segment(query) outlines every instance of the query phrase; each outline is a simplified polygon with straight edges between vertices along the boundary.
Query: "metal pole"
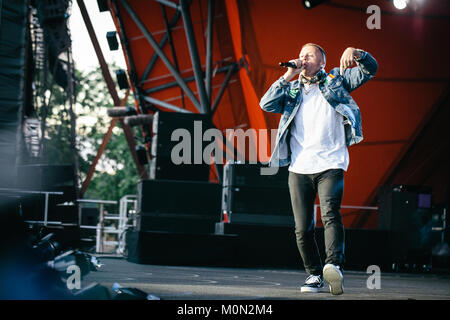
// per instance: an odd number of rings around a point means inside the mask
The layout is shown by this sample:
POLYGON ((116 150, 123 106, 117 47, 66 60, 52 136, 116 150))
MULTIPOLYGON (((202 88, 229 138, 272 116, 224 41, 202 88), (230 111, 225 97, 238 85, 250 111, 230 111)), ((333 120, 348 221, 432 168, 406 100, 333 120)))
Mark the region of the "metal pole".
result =
POLYGON ((112 134, 113 129, 116 125, 119 119, 115 118, 113 119, 112 119, 109 127, 106 134, 104 136, 103 140, 91 165, 88 173, 83 183, 80 193, 80 197, 81 199, 84 195, 89 185, 95 171, 98 162, 103 153, 112 134))
MULTIPOLYGON (((108 88, 108 90, 112 98, 115 105, 120 105, 120 99, 116 90, 115 85, 108 68, 95 33, 92 24, 85 6, 83 0, 77 0, 78 5, 94 48, 101 67, 102 73, 108 88)), ((122 127, 132 156, 135 164, 140 176, 145 179, 148 177, 147 173, 145 169, 140 163, 137 157, 135 148, 136 144, 131 129, 123 121, 123 119, 118 119, 122 127)))
MULTIPOLYGON (((168 37, 169 44, 171 49, 172 57, 174 61, 175 69, 176 67, 177 72, 180 72, 180 70, 177 57, 176 52, 173 41, 171 32, 171 28, 168 21, 167 16, 166 9, 164 5, 161 5, 162 12, 163 14, 163 18, 166 29, 166 33, 168 37)), ((180 88, 182 100, 182 104, 183 108, 185 108, 184 91, 180 88)))
MULTIPOLYGON (((146 90, 143 91, 146 93, 151 93, 156 92, 173 87, 177 86, 178 84, 176 81, 174 82, 168 83, 158 86, 146 89, 146 90)), ((231 67, 232 66, 227 66, 219 68, 215 71, 215 75, 216 74, 222 73, 227 71, 228 72, 231 67)), ((185 78, 182 79, 187 83, 188 83, 195 80, 195 77, 193 76, 185 78)))
POLYGON ((199 112, 202 112, 202 107, 197 99, 193 93, 183 80, 181 76, 176 70, 161 48, 158 45, 156 41, 140 19, 134 11, 130 6, 125 0, 120 0, 122 4, 143 34, 144 36, 149 42, 155 51, 175 78, 180 86, 185 92, 199 112))
POLYGON ((201 105, 202 113, 210 113, 210 104, 208 101, 206 93, 205 84, 203 78, 203 71, 202 71, 194 32, 188 3, 184 0, 180 0, 180 7, 183 18, 184 25, 191 59, 199 95, 201 105))
POLYGON ((114 105, 119 105, 120 101, 119 97, 116 90, 114 82, 110 74, 105 60, 103 55, 98 41, 93 27, 83 0, 77 0, 78 6, 82 15, 84 22, 96 53, 97 57, 99 61, 102 72, 104 78, 110 94, 114 102, 114 105))
MULTIPOLYGON (((151 70, 154 66, 158 58, 158 54, 154 53, 151 58, 140 80, 141 85, 142 84, 148 76, 151 70)), ((181 15, 181 11, 177 10, 169 24, 169 27, 172 28, 176 25, 181 15)), ((168 40, 168 36, 167 31, 163 36, 161 40, 158 45, 162 48, 164 47, 168 40)))
POLYGON ((99 236, 100 240, 100 244, 99 248, 101 253, 103 253, 104 250, 103 245, 104 227, 104 205, 102 202, 100 205, 100 234, 99 236))
MULTIPOLYGON (((129 68, 130 79, 134 87, 134 95, 136 101, 137 99, 139 103, 137 107, 141 114, 145 114, 146 112, 144 109, 143 90, 139 82, 135 65, 129 42, 126 36, 126 33, 119 10, 118 6, 116 1, 113 1, 113 7, 114 13, 118 22, 118 25, 121 32, 119 32, 120 38, 123 45, 124 50, 126 58, 128 62, 129 68)), ((149 126, 141 126, 142 134, 146 142, 150 136, 151 138, 151 131, 149 126)), ((151 145, 147 144, 147 149, 149 149, 151 145)))
POLYGON ((179 6, 175 3, 171 1, 165 0, 158 0, 156 1, 162 4, 173 8, 178 10, 179 8, 179 6))
MULTIPOLYGON (((107 132, 104 136, 103 140, 92 163, 89 171, 83 183, 80 193, 80 197, 81 199, 84 195, 89 185, 95 171, 96 166, 101 156, 106 148, 108 142, 112 134, 113 129, 116 125, 119 119, 115 118, 113 119, 112 119, 109 127, 107 132)), ((127 90, 127 92, 125 96, 121 101, 120 106, 124 106, 126 103, 127 99, 129 95, 129 90, 127 90)))
POLYGON ((185 109, 183 109, 168 103, 151 97, 149 96, 144 96, 143 99, 149 102, 171 110, 177 111, 181 113, 192 113, 192 112, 185 109))
POLYGON ((96 233, 96 251, 97 253, 101 253, 101 246, 100 248, 101 243, 100 228, 100 223, 97 224, 96 233))
POLYGON ((212 81, 212 55, 213 35, 212 31, 214 11, 214 0, 208 0, 208 9, 207 32, 207 37, 206 60, 206 80, 205 78, 206 86, 206 94, 209 102, 211 105, 211 101, 212 95, 211 96, 212 81))
POLYGON ((80 205, 82 204, 78 205, 78 222, 79 220, 78 226, 81 226, 82 224, 82 205, 80 205))
POLYGON ((442 227, 443 229, 441 235, 441 242, 444 243, 445 241, 445 234, 447 227, 446 214, 447 216, 447 208, 444 208, 443 213, 443 227, 442 227))
POLYGON ((217 96, 211 109, 211 114, 214 115, 215 111, 216 111, 221 99, 230 80, 236 68, 236 65, 232 64, 229 68, 223 83, 217 96))
MULTIPOLYGON (((152 93, 156 92, 170 88, 175 87, 179 84, 175 81, 175 82, 168 83, 158 86, 146 89, 144 92, 147 93, 152 93)), ((195 77, 193 76, 191 77, 184 78, 184 81, 187 83, 191 82, 195 80, 195 77)))
POLYGON ((47 226, 48 216, 48 206, 49 198, 49 194, 47 191, 45 194, 45 201, 44 222, 44 226, 47 226))
MULTIPOLYGON (((135 88, 135 100, 139 100, 139 108, 142 107, 142 103, 140 95, 142 90, 138 83, 137 74, 133 57, 130 53, 131 51, 127 37, 125 31, 118 7, 116 2, 114 2, 113 5, 115 11, 115 15, 118 22, 119 28, 121 32, 119 32, 119 36, 124 48, 125 55, 129 65, 129 71, 130 79, 132 83, 135 88), (137 95, 137 99, 136 98, 137 95)), ((140 108, 140 110, 143 114, 143 110, 140 108)))

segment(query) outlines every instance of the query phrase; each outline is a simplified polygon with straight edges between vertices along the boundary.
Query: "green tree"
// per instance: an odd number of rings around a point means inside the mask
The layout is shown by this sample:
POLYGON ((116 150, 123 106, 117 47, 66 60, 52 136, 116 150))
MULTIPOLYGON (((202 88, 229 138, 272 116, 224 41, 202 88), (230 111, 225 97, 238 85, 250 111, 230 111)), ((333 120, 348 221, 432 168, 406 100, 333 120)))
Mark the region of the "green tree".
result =
MULTIPOLYGON (((101 72, 100 67, 94 70, 86 72, 74 71, 78 82, 76 88, 74 110, 77 116, 77 146, 79 163, 80 185, 84 181, 111 122, 111 118, 107 114, 107 108, 113 107, 112 100, 101 72)), ((114 129, 104 152, 98 163, 93 177, 83 198, 109 200, 118 200, 123 196, 129 194, 136 194, 136 187, 138 179, 138 174, 122 129, 118 123, 114 129)), ((45 161, 50 164, 72 163, 72 159, 70 147, 70 117, 67 105, 67 96, 62 89, 53 84, 49 91, 52 92, 49 101, 44 149, 45 161)), ((134 100, 130 95, 126 105, 134 105, 134 100)), ((136 137, 140 136, 138 129, 134 129, 136 137)), ((111 65, 109 70, 115 70, 117 66, 111 65)), ((118 91, 120 96, 120 91, 117 86, 118 91)))
MULTIPOLYGON (((79 115, 78 138, 79 153, 81 158, 80 167, 82 181, 84 181, 97 152, 110 125, 111 119, 107 114, 107 108, 113 107, 112 100, 102 75, 100 67, 79 76, 80 81, 77 91, 77 108, 80 109, 79 115)), ((105 150, 97 165, 94 175, 83 198, 110 200, 118 200, 123 196, 129 194, 136 194, 136 187, 138 179, 138 174, 122 129, 118 123, 113 130, 105 150)), ((126 105, 133 105, 134 101, 131 95, 128 100, 126 105)), ((109 70, 116 70, 116 65, 111 65, 109 70)), ((135 129, 135 136, 139 136, 139 132, 135 129)), ((120 93, 120 89, 116 86, 116 90, 120 93)))

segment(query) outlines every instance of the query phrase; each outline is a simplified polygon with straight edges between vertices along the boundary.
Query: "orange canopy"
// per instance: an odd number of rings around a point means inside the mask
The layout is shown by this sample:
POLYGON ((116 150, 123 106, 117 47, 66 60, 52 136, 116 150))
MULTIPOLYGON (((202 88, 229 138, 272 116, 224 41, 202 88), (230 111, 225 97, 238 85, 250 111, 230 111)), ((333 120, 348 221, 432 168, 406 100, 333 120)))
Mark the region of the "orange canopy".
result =
MULTIPOLYGON (((240 64, 240 70, 233 75, 213 119, 219 129, 235 128, 276 129, 280 115, 263 112, 258 105, 259 100, 272 83, 285 72, 276 65, 280 61, 286 61, 297 57, 302 44, 312 42, 322 45, 327 54, 327 71, 339 65, 340 56, 347 47, 356 47, 370 52, 380 64, 376 77, 352 94, 361 109, 364 141, 349 148, 350 164, 345 176, 345 190, 343 205, 360 206, 375 206, 378 187, 387 183, 430 185, 433 189, 434 202, 443 202, 450 178, 447 158, 442 157, 450 147, 443 117, 448 116, 448 90, 450 70, 448 37, 450 28, 450 3, 446 1, 423 1, 423 7, 415 11, 399 11, 388 1, 377 0, 349 1, 330 1, 307 11, 298 0, 267 1, 263 0, 226 0, 215 1, 213 37, 213 66, 217 68, 236 62, 240 64), (371 5, 377 5, 381 11, 380 29, 369 29, 366 23, 371 14, 365 11, 371 5), (422 154, 423 146, 432 146, 427 155, 422 154)), ((145 70, 154 51, 119 0, 117 10, 111 11, 118 30, 129 45, 128 53, 124 48, 130 74, 135 76, 132 89, 145 95, 145 90, 175 81, 165 65, 159 58, 152 70, 144 78, 145 70)), ((165 33, 161 4, 156 1, 127 0, 128 4, 132 7, 158 43, 165 33)), ((206 46, 207 0, 193 0, 190 8, 200 60, 204 70, 206 62, 206 46)), ((181 17, 171 30, 180 73, 184 78, 193 77, 193 72, 183 22, 181 17)), ((153 97, 192 111, 198 111, 178 86, 148 94, 153 97)), ((371 211, 343 213, 345 227, 376 228, 376 214, 371 211)), ((216 97, 226 74, 217 72, 213 78, 212 101, 216 97)), ((175 65, 170 48, 168 44, 162 49, 175 65)), ((194 80, 187 84, 199 99, 194 80)), ((175 14, 175 9, 166 7, 169 21, 175 14)))

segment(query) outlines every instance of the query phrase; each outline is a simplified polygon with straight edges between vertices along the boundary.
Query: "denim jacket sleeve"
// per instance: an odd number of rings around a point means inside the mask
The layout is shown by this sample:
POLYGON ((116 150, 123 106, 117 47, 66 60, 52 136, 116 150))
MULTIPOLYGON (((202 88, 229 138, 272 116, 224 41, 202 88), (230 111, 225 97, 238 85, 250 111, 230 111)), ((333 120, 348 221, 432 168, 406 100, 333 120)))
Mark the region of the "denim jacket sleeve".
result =
POLYGON ((276 81, 275 81, 261 99, 260 102, 260 107, 265 111, 275 113, 282 113, 283 111, 285 100, 288 93, 290 85, 282 76, 276 81))
POLYGON ((378 68, 378 64, 376 60, 367 52, 363 52, 361 59, 357 62, 357 66, 353 68, 345 69, 343 77, 343 84, 346 90, 350 92, 358 88, 372 78, 373 78, 376 73, 378 68))

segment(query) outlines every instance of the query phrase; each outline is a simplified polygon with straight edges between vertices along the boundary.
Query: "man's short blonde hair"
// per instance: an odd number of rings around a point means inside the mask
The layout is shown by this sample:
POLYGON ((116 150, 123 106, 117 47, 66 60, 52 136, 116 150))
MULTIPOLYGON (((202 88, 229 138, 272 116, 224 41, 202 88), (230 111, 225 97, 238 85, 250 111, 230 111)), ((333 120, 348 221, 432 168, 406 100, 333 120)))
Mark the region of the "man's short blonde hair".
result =
POLYGON ((311 46, 312 46, 318 49, 322 54, 324 65, 326 62, 326 55, 324 49, 320 46, 314 43, 307 43, 302 46, 302 50, 304 47, 311 46))

